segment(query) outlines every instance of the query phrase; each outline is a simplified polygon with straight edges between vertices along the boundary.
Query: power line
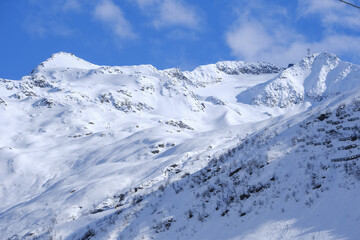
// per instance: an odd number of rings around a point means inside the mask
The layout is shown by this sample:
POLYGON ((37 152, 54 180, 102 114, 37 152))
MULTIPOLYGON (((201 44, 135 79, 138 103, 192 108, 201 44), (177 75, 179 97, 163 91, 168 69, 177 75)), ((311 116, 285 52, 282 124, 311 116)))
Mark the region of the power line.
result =
POLYGON ((339 1, 354 7, 360 9, 360 6, 358 6, 343 0, 337 0, 339 1))

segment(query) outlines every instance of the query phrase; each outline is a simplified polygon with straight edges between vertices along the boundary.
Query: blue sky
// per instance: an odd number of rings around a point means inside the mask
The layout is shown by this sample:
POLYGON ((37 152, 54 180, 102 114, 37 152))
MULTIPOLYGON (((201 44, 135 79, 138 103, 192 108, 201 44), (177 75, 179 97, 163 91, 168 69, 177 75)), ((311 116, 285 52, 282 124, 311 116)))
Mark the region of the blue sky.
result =
MULTIPOLYGON (((253 60, 266 61, 285 66, 289 63, 298 61, 306 55, 306 49, 311 48, 313 52, 327 51, 335 53, 343 60, 360 63, 360 10, 346 5, 336 0, 259 0, 253 1, 241 0, 118 0, 0 0, 0 53, 0 78, 18 79, 27 74, 36 66, 56 52, 64 51, 73 53, 79 57, 99 65, 122 65, 151 64, 160 69, 174 67, 189 70, 201 64, 213 63, 223 60, 253 60)), ((352 3, 360 4, 360 0, 352 0, 352 3)))

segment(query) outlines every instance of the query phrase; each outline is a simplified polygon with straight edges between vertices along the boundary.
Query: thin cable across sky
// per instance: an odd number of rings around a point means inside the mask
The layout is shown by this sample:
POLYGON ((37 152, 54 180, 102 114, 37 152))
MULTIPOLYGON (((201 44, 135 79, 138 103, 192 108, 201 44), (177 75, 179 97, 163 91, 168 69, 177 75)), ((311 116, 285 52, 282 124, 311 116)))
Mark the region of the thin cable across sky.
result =
POLYGON ((358 6, 343 0, 337 0, 339 1, 354 7, 360 9, 360 6, 358 6))

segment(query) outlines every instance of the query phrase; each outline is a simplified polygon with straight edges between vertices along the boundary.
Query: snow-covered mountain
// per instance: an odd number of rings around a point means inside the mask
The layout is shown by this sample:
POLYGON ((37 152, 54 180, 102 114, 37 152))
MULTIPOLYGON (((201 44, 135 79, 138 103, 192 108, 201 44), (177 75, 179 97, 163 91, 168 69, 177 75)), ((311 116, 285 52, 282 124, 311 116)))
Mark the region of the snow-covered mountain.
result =
POLYGON ((358 239, 359 233, 360 210, 356 207, 360 197, 359 139, 360 97, 359 66, 341 61, 331 53, 321 53, 308 56, 290 68, 284 69, 269 63, 229 61, 201 66, 192 71, 182 71, 178 69, 158 70, 150 65, 112 67, 95 65, 68 53, 61 52, 53 55, 20 80, 0 79, 0 200, 0 227, 1 239, 323 239, 358 239))
POLYGON ((355 87, 359 86, 358 81, 360 78, 360 70, 359 66, 344 62, 334 55, 330 53, 313 54, 308 56, 300 62, 282 72, 279 76, 264 83, 253 87, 239 94, 238 99, 241 102, 253 103, 258 105, 277 106, 284 108, 290 105, 302 103, 305 101, 309 101, 313 103, 342 93, 350 90, 355 87))

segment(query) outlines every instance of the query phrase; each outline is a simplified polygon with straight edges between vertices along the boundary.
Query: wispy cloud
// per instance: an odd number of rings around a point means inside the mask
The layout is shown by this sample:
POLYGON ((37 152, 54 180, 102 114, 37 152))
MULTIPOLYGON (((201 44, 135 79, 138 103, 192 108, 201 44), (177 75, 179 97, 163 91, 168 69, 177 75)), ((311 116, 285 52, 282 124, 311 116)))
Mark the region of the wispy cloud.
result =
POLYGON ((113 32, 114 34, 123 39, 136 37, 136 35, 133 31, 131 26, 127 19, 125 17, 123 12, 120 7, 115 4, 112 0, 102 0, 96 7, 94 13, 95 18, 103 23, 105 27, 106 27, 110 28, 113 32))
MULTIPOLYGON (((279 9, 273 4, 268 3, 261 1, 264 14, 254 14, 258 9, 259 5, 249 6, 248 11, 239 14, 238 19, 234 22, 233 26, 226 31, 225 36, 226 42, 231 50, 233 55, 240 59, 251 60, 258 60, 267 61, 284 66, 291 62, 296 62, 305 56, 307 48, 311 48, 313 52, 329 51, 339 55, 344 54, 351 54, 355 51, 360 51, 359 41, 360 37, 337 33, 333 33, 329 31, 324 32, 319 40, 315 41, 309 41, 306 36, 294 30, 295 28, 291 23, 289 15, 279 5, 279 9), (280 17, 274 12, 284 12, 280 17), (262 16, 260 18, 255 16, 262 16)), ((320 9, 320 6, 315 7, 320 9)))
POLYGON ((302 17, 306 17, 310 15, 319 15, 324 26, 328 28, 336 27, 347 28, 354 30, 359 29, 360 25, 360 17, 359 10, 335 0, 304 0, 299 2, 299 15, 302 17))
POLYGON ((54 0, 49 3, 44 0, 28 0, 33 8, 27 13, 23 22, 23 26, 30 35, 35 38, 41 38, 47 35, 53 35, 62 37, 66 37, 72 34, 73 30, 64 20, 63 16, 69 13, 81 11, 81 6, 78 0, 68 0, 62 1, 58 0, 54 0))
POLYGON ((160 5, 159 10, 159 14, 158 18, 154 19, 154 26, 160 28, 160 27, 178 25, 187 27, 192 28, 197 28, 199 23, 199 18, 197 14, 194 9, 190 6, 188 6, 184 3, 179 1, 171 0, 165 0, 160 5))
POLYGON ((145 8, 151 6, 155 4, 159 4, 158 3, 162 1, 160 0, 132 0, 135 1, 138 5, 139 7, 145 10, 145 8))
POLYGON ((170 27, 177 26, 185 27, 191 29, 198 29, 200 25, 201 18, 197 9, 193 6, 189 4, 182 0, 135 0, 139 7, 147 14, 152 18, 152 22, 154 27, 158 29, 166 27, 170 27))
POLYGON ((69 10, 76 11, 80 11, 82 10, 82 6, 80 2, 78 1, 80 0, 66 0, 64 1, 62 6, 65 11, 71 11, 69 10))
POLYGON ((25 27, 28 32, 32 37, 37 38, 41 38, 47 35, 48 34, 55 35, 53 36, 67 37, 73 33, 73 31, 71 28, 64 24, 60 24, 59 22, 50 20, 51 21, 42 21, 41 19, 37 18, 28 17, 26 21, 25 22, 25 27))
POLYGON ((77 31, 68 21, 68 17, 72 18, 78 14, 81 14, 94 17, 92 18, 102 23, 105 28, 107 28, 115 34, 118 38, 125 39, 137 37, 132 29, 131 25, 124 15, 122 9, 111 0, 90 1, 78 0, 54 0, 50 1, 44 0, 28 0, 33 7, 29 13, 28 13, 24 22, 24 26, 31 36, 36 37, 43 37, 47 35, 52 35, 64 37, 68 37, 77 31))

